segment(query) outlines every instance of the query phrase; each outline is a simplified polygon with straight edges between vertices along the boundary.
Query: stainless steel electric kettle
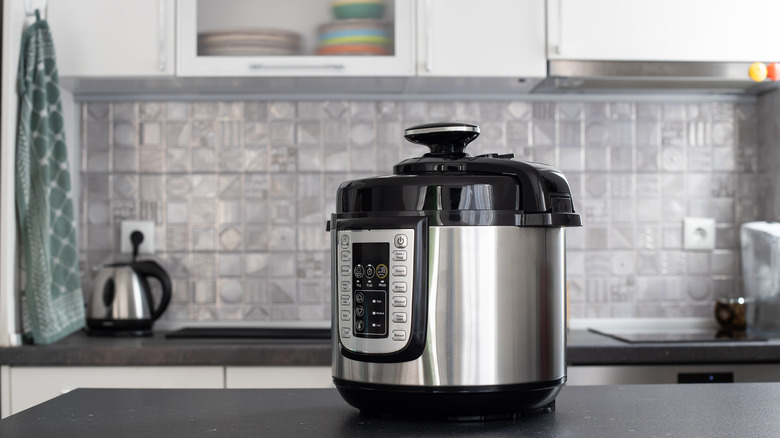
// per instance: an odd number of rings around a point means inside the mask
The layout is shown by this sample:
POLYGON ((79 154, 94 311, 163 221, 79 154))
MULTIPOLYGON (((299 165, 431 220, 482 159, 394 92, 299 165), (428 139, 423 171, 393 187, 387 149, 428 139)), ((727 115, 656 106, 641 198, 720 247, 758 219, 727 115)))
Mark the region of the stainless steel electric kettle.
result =
POLYGON ((137 245, 135 240, 133 262, 109 264, 101 268, 95 279, 95 285, 87 313, 87 325, 90 334, 140 335, 150 335, 154 321, 158 319, 166 309, 170 301, 172 291, 171 280, 165 269, 153 260, 136 261, 137 245), (156 278, 162 286, 162 293, 159 303, 155 306, 151 287, 148 278, 156 278))

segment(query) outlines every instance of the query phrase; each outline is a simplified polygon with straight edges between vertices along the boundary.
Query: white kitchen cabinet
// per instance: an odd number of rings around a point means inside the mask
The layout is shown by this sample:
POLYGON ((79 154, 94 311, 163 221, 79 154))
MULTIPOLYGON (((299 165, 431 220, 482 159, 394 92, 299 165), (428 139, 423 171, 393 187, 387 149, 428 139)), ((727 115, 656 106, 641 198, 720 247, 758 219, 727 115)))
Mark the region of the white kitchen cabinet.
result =
POLYGON ((328 388, 333 387, 331 367, 318 366, 314 367, 301 366, 283 367, 265 366, 261 367, 247 366, 240 367, 236 366, 228 366, 225 371, 225 388, 328 388))
POLYGON ((116 367, 13 367, 3 366, 2 390, 5 395, 2 408, 3 417, 16 413, 77 388, 224 388, 224 368, 220 366, 200 366, 116 367))
POLYGON ((418 0, 417 41, 417 73, 421 76, 492 77, 544 77, 546 73, 545 32, 545 4, 543 0, 418 0))
POLYGON ((547 53, 549 59, 584 60, 697 61, 765 62, 780 61, 780 38, 777 31, 777 18, 780 14, 780 3, 775 0, 630 0, 548 0, 547 53))
POLYGON ((283 2, 268 0, 177 0, 177 75, 185 77, 274 76, 325 76, 329 77, 350 76, 409 76, 414 74, 414 48, 413 44, 414 18, 413 0, 387 0, 384 19, 392 22, 394 31, 391 55, 376 56, 315 56, 318 38, 317 27, 334 20, 330 7, 332 0, 287 0, 283 2), (229 30, 243 28, 271 28, 295 32, 301 35, 301 53, 295 56, 199 56, 198 45, 198 34, 202 32, 229 30))
POLYGON ((780 368, 775 364, 735 364, 731 365, 643 365, 617 366, 567 366, 567 385, 574 386, 605 385, 650 384, 677 384, 680 374, 690 374, 705 375, 719 373, 730 374, 736 383, 751 382, 780 382, 780 368))
POLYGON ((54 40, 60 77, 83 77, 87 78, 108 77, 165 77, 174 75, 175 48, 175 0, 144 0, 122 1, 88 0, 48 1, 48 19, 54 40))

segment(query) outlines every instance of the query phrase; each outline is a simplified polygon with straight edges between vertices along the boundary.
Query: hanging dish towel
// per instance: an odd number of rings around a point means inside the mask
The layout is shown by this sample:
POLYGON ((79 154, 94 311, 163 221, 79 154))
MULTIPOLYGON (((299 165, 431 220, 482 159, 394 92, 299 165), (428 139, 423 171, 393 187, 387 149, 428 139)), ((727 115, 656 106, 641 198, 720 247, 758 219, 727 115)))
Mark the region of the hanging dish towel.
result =
POLYGON ((22 308, 25 334, 38 344, 52 343, 82 328, 85 322, 84 301, 81 289, 75 222, 63 118, 54 49, 48 23, 40 18, 36 10, 36 21, 23 33, 19 69, 19 91, 20 105, 16 151, 16 201, 25 274, 22 295, 22 308))

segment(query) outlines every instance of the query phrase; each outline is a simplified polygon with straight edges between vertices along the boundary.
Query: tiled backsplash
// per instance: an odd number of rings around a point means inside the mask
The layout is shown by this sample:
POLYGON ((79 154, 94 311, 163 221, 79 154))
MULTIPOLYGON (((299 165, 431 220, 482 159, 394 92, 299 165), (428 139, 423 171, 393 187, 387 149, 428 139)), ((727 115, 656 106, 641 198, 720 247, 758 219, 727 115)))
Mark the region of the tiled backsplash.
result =
MULTIPOLYGON (((174 321, 203 321, 328 320, 330 311, 329 242, 324 223, 334 209, 336 188, 344 180, 387 173, 402 158, 419 155, 425 149, 402 140, 403 127, 431 121, 455 120, 479 123, 483 134, 469 147, 471 153, 514 152, 516 159, 543 162, 562 168, 573 187, 575 206, 584 216, 585 228, 567 230, 570 307, 572 317, 711 316, 713 298, 738 294, 738 223, 759 218, 757 104, 748 102, 607 102, 587 101, 514 101, 354 101, 88 102, 82 104, 81 254, 86 267, 98 266, 119 250, 119 224, 124 218, 156 221, 157 256, 172 275, 174 290, 172 303, 164 318, 174 321), (687 216, 715 217, 717 228, 715 252, 682 250, 682 219, 687 216)), ((85 290, 91 289, 91 279, 85 274, 85 290)))

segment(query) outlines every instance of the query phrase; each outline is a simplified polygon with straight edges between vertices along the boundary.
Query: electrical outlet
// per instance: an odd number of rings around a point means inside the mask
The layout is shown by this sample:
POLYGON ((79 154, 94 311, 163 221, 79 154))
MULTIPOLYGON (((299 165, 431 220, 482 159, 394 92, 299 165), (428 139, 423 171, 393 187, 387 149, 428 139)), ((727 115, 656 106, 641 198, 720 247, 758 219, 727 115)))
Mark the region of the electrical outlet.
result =
POLYGON ((683 220, 683 247, 687 250, 713 250, 715 247, 715 218, 700 218, 690 217, 683 220))
POLYGON ((133 248, 130 236, 134 231, 139 231, 145 236, 139 247, 139 254, 154 254, 155 248, 155 225, 153 221, 126 220, 121 222, 120 245, 120 252, 132 254, 133 248))

